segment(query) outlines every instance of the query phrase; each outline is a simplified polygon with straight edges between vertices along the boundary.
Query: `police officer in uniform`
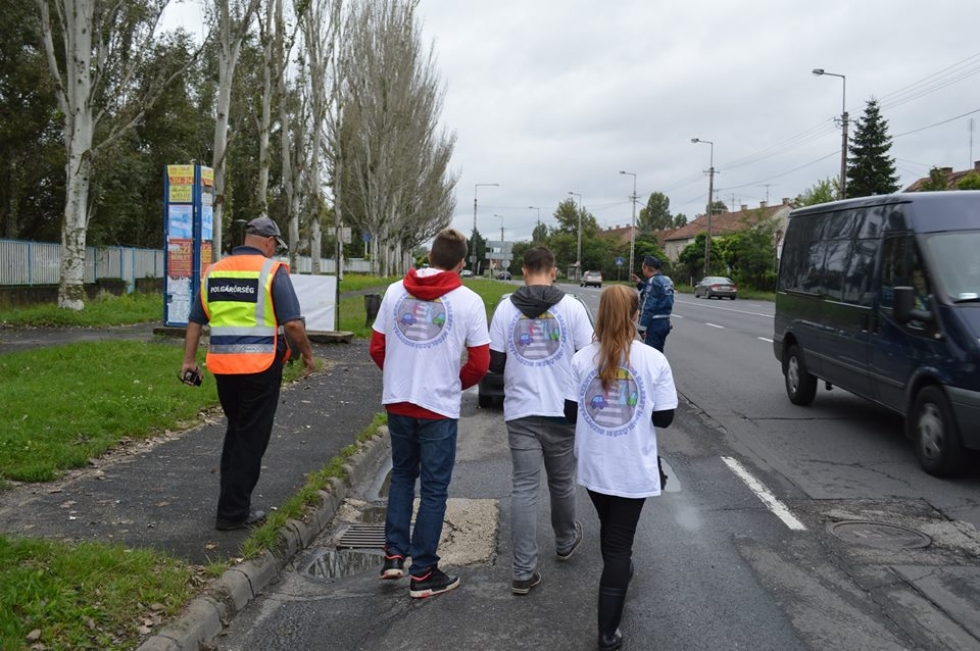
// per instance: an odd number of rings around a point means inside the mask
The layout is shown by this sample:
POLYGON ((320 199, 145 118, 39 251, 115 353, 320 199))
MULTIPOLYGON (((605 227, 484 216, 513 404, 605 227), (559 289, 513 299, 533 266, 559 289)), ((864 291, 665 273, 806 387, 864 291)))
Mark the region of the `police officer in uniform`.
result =
POLYGON ((196 354, 204 324, 211 325, 206 365, 216 379, 218 396, 228 422, 220 462, 220 486, 216 522, 217 530, 236 530, 259 524, 265 520, 265 512, 251 508, 251 494, 259 478, 262 458, 269 442, 280 393, 283 363, 289 355, 289 348, 280 327, 301 356, 307 375, 315 369, 315 362, 287 265, 271 259, 278 247, 285 247, 279 227, 270 217, 263 216, 248 222, 243 246, 234 248, 231 255, 210 266, 189 314, 181 376, 188 385, 198 383, 201 376, 196 361, 196 354))
POLYGON ((638 326, 638 330, 646 343, 663 353, 666 338, 671 328, 670 317, 674 300, 674 286, 672 280, 660 271, 662 264, 661 260, 655 256, 649 255, 643 259, 642 268, 645 278, 640 298, 642 307, 638 326))

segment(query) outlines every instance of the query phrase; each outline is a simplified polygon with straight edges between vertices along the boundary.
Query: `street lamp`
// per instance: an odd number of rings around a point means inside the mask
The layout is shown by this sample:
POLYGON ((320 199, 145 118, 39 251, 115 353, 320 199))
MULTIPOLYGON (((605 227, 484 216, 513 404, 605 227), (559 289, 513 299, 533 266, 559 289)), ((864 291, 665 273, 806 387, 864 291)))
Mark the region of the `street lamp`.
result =
POLYGON ((636 202, 637 198, 636 193, 636 174, 628 171, 620 171, 620 175, 629 175, 633 177, 633 192, 631 196, 632 209, 629 258, 629 275, 635 274, 634 263, 635 237, 635 224, 636 202))
POLYGON ((540 207, 532 206, 528 206, 529 209, 535 209, 537 212, 537 226, 536 231, 539 230, 540 226, 540 207))
POLYGON ((846 108, 846 77, 842 74, 828 72, 821 68, 816 68, 811 71, 815 76, 831 76, 841 78, 843 83, 842 94, 842 114, 841 118, 842 128, 842 141, 841 158, 839 192, 842 200, 846 195, 847 144, 848 140, 848 114, 846 108))
POLYGON ((711 238, 711 216, 713 208, 713 177, 715 173, 713 165, 713 141, 707 141, 696 137, 691 139, 691 143, 701 143, 710 145, 709 164, 709 188, 707 212, 707 231, 705 243, 705 261, 704 274, 709 276, 710 270, 711 238))
POLYGON ((478 183, 474 185, 474 215, 473 238, 472 256, 473 266, 473 272, 474 276, 478 275, 477 270, 478 261, 477 258, 476 244, 477 222, 477 196, 479 187, 499 187, 499 183, 478 183))
POLYGON ((580 280, 581 276, 582 244, 582 195, 569 190, 568 195, 577 196, 579 200, 578 219, 577 253, 576 272, 576 281, 580 280))
POLYGON ((503 246, 504 238, 504 215, 495 214, 492 216, 500 218, 501 222, 501 234, 500 236, 501 246, 503 246))

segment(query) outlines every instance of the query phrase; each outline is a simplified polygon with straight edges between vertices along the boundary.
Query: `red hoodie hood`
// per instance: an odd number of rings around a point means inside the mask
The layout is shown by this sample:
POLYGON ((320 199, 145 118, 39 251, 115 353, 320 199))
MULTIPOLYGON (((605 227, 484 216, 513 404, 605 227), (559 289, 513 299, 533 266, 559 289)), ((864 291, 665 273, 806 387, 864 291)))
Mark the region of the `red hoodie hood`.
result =
POLYGON ((456 273, 448 271, 443 271, 419 276, 414 268, 409 270, 403 281, 406 290, 415 297, 427 301, 434 300, 463 285, 460 276, 456 273))

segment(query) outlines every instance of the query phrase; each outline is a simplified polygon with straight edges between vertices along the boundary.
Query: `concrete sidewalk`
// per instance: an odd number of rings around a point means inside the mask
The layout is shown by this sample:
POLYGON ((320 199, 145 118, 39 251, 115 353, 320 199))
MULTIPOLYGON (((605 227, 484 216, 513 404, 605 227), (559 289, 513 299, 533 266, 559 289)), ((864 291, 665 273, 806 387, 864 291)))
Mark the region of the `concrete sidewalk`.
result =
MULTIPOLYGON (((195 565, 237 559, 241 543, 250 535, 247 530, 224 532, 215 530, 214 523, 219 477, 218 468, 225 423, 219 408, 206 415, 204 424, 183 432, 169 432, 150 441, 127 444, 58 481, 44 484, 22 484, 0 494, 0 533, 71 541, 92 540, 159 549, 195 565)), ((271 511, 292 497, 305 484, 307 474, 320 470, 372 422, 374 415, 383 410, 380 403, 382 375, 368 355, 368 342, 355 340, 350 343, 314 345, 315 356, 325 361, 327 369, 283 388, 271 441, 263 460, 262 474, 253 496, 253 507, 271 511)), ((222 624, 274 578, 287 558, 268 555, 229 571, 207 591, 213 596, 197 599, 179 621, 150 638, 141 649, 197 649, 220 631, 222 624)), ((288 557, 311 541, 327 525, 346 488, 343 482, 336 482, 319 510, 305 523, 291 523, 284 531, 288 557)), ((354 475, 387 457, 387 436, 377 436, 349 463, 354 475)), ((35 331, 26 333, 19 346, 67 343, 35 331)), ((150 330, 134 327, 130 336, 152 338, 150 330)), ((179 367, 180 353, 175 341, 174 366, 179 367)))

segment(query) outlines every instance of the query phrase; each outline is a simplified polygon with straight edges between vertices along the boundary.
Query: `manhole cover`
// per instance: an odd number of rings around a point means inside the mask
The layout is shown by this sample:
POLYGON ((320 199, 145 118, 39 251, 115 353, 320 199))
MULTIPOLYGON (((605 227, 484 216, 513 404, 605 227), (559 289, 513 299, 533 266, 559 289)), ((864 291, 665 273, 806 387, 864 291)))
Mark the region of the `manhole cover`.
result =
POLYGON ((931 538, 920 532, 900 526, 869 521, 841 521, 828 526, 829 532, 844 541, 889 550, 913 549, 928 547, 931 543, 931 538))

